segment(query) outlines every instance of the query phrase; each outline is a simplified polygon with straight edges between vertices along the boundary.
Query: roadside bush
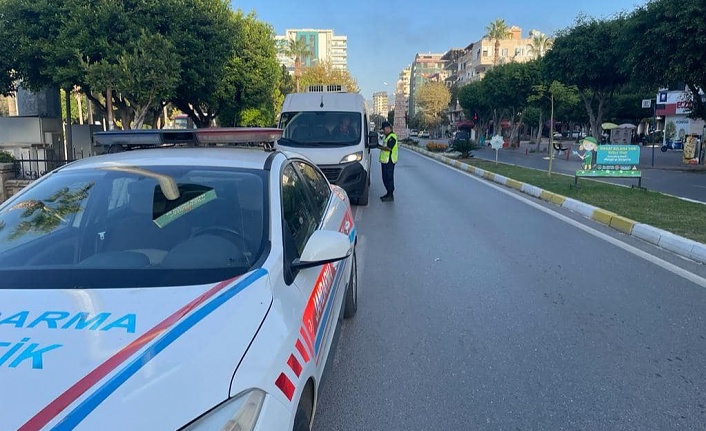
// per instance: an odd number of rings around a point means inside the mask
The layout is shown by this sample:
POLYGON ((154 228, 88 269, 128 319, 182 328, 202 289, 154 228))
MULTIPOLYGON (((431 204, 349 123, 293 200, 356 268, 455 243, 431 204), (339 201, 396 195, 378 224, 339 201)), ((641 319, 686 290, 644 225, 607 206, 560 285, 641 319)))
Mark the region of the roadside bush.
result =
POLYGON ((409 145, 413 145, 417 146, 419 143, 419 141, 417 140, 412 139, 408 137, 399 141, 401 142, 401 143, 409 145))
POLYGON ((467 138, 465 139, 456 139, 451 141, 451 150, 461 152, 461 158, 468 158, 473 150, 478 149, 478 144, 477 146, 476 141, 467 138))
POLYGON ((0 151, 0 163, 12 163, 15 161, 15 157, 11 154, 5 151, 0 151))
POLYGON ((444 152, 448 150, 449 146, 446 144, 438 142, 432 141, 431 141, 426 144, 426 148, 428 151, 435 152, 444 152))

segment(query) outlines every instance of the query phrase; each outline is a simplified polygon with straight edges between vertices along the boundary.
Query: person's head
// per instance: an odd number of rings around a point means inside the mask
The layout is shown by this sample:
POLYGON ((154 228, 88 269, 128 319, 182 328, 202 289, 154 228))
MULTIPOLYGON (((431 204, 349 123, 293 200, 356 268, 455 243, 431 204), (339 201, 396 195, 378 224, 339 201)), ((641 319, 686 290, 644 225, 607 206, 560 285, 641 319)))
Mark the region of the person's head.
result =
POLYGON ((587 137, 582 140, 582 142, 580 146, 580 150, 591 151, 595 151, 597 148, 597 142, 595 138, 591 137, 587 137))
POLYGON ((346 115, 341 118, 341 125, 343 128, 347 128, 350 124, 351 121, 350 116, 346 115))
POLYGON ((390 123, 386 121, 384 121, 381 126, 381 130, 385 135, 389 135, 392 131, 392 127, 390 123))

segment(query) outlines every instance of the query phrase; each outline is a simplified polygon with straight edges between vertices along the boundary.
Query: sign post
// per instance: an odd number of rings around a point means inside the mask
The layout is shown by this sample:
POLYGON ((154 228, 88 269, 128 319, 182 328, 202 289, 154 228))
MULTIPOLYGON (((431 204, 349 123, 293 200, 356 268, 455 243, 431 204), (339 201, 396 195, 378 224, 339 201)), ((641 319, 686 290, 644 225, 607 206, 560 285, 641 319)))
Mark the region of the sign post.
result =
POLYGON ((657 99, 654 100, 655 102, 654 106, 652 106, 652 99, 642 99, 642 108, 646 109, 653 107, 653 116, 652 125, 653 129, 652 148, 652 167, 654 167, 655 161, 655 156, 656 134, 656 111, 657 99))
POLYGON ((495 151, 495 162, 497 165, 498 161, 498 152, 501 147, 502 149, 502 147, 504 143, 503 138, 499 135, 495 135, 491 140, 490 142, 491 146, 495 151))

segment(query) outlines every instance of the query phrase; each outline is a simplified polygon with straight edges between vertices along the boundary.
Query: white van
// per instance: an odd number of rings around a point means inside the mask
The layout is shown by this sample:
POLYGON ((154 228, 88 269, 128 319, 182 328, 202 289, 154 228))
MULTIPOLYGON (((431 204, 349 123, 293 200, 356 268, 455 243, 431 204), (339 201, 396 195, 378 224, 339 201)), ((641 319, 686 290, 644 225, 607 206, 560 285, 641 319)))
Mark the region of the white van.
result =
POLYGON ((339 85, 319 85, 310 87, 307 92, 289 94, 285 98, 280 116, 279 128, 284 129, 283 134, 276 144, 278 149, 299 153, 314 161, 330 182, 343 188, 347 193, 352 203, 358 205, 368 205, 371 158, 371 148, 377 148, 379 137, 377 131, 371 130, 364 97, 357 93, 348 93, 339 85))

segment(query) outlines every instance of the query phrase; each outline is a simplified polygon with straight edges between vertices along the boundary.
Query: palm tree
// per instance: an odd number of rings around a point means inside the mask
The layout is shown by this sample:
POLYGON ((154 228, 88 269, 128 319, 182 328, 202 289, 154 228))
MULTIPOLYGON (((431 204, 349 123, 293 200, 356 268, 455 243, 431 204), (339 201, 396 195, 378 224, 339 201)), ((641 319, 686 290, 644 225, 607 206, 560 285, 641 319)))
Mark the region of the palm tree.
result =
POLYGON ((486 28, 486 34, 484 37, 495 41, 494 46, 494 51, 493 64, 497 65, 499 61, 500 49, 500 41, 508 38, 512 35, 510 28, 508 27, 503 19, 497 19, 490 23, 486 28))
POLYGON ((311 46, 303 37, 298 39, 293 39, 289 40, 287 45, 284 48, 284 54, 294 60, 295 66, 295 75, 296 91, 300 92, 300 87, 299 83, 301 75, 302 62, 314 56, 313 48, 311 46))
POLYGON ((543 57, 546 53, 552 47, 553 43, 553 39, 546 36, 546 35, 540 33, 532 35, 532 40, 528 47, 529 52, 537 58, 543 57))

